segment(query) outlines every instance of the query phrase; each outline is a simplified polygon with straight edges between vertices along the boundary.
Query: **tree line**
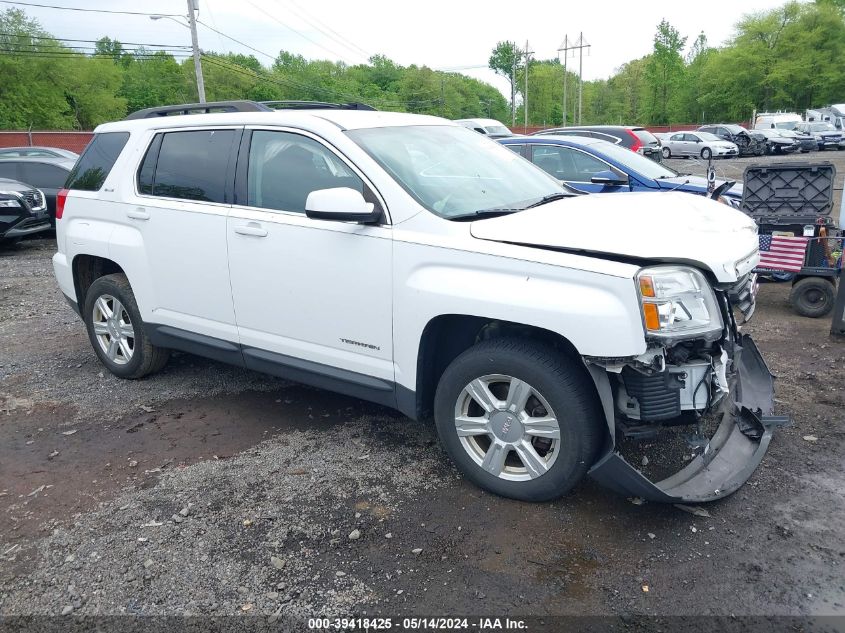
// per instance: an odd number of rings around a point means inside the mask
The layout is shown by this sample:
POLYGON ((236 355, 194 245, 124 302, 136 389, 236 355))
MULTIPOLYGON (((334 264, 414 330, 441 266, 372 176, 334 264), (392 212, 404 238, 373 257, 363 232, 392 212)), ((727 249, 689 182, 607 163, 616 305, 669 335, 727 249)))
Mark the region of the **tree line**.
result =
MULTIPOLYGON (((651 54, 625 63, 608 79, 583 82, 583 124, 634 124, 657 125, 749 120, 754 110, 781 110, 801 112, 807 108, 845 102, 845 18, 845 0, 816 0, 808 3, 789 2, 773 10, 745 15, 736 23, 734 34, 723 47, 711 47, 703 31, 693 37, 683 35, 665 19, 657 25, 651 54)), ((528 111, 530 125, 561 125, 563 109, 563 67, 558 59, 529 61, 528 76, 528 111)), ((522 52, 513 43, 499 42, 488 63, 492 69, 510 80, 513 74, 516 92, 524 99, 525 65, 522 52)), ((567 71, 567 124, 572 124, 577 107, 577 74, 567 71)), ((517 124, 522 123, 524 114, 520 105, 516 117, 517 124)), ((706 19, 721 19, 725 16, 712 16, 706 19)))
MULTIPOLYGON (((46 32, 38 22, 16 8, 0 13, 0 129, 91 129, 100 123, 119 119, 136 110, 159 105, 198 101, 193 62, 188 51, 160 50, 150 46, 128 46, 106 36, 87 46, 79 41, 61 40, 46 32)), ((431 114, 452 118, 483 116, 506 120, 509 104, 498 90, 488 84, 460 74, 433 70, 424 66, 402 66, 379 54, 370 58, 368 64, 350 65, 340 62, 312 60, 282 50, 268 68, 251 55, 203 51, 202 64, 207 100, 300 100, 367 103, 379 109, 431 114)))
MULTIPOLYGON (((682 34, 665 19, 656 26, 651 54, 624 63, 610 78, 583 82, 582 122, 587 123, 663 125, 667 124, 747 120, 755 109, 801 111, 809 107, 845 102, 845 6, 845 0, 815 0, 806 4, 792 1, 770 11, 745 15, 736 23, 733 37, 722 47, 709 46, 705 31, 693 36, 682 34)), ((86 44, 54 37, 19 9, 6 9, 0 19, 0 129, 88 129, 145 107, 197 101, 193 63, 187 50, 169 50, 136 44, 131 47, 108 37, 86 44)), ((415 65, 404 67, 381 55, 372 56, 366 64, 353 65, 323 60, 311 60, 282 50, 268 67, 252 55, 208 52, 201 54, 207 100, 305 100, 367 103, 381 109, 440 115, 449 118, 488 117, 511 123, 510 102, 492 85, 466 76, 415 65)), ((558 59, 532 60, 528 68, 528 112, 530 125, 561 125, 563 116, 563 67, 558 59)), ((525 66, 522 52, 514 43, 499 42, 489 60, 490 67, 513 83, 517 103, 524 102, 525 66)), ((577 74, 567 71, 567 124, 572 124, 578 105, 577 74)), ((516 107, 516 122, 524 121, 522 105, 516 107)))

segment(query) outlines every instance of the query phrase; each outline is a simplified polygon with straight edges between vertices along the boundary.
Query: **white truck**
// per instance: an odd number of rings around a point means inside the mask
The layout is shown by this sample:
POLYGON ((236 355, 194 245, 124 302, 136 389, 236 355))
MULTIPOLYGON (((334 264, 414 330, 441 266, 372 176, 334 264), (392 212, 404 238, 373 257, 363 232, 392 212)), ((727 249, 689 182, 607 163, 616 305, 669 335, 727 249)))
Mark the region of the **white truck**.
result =
POLYGON ((444 449, 467 478, 493 493, 537 502, 563 495, 587 474, 619 492, 663 502, 697 502, 723 498, 745 482, 763 457, 772 436, 772 378, 751 338, 739 332, 733 309, 753 313, 758 245, 756 226, 746 215, 718 202, 684 193, 572 196, 547 174, 505 147, 452 122, 436 117, 320 106, 275 111, 251 102, 236 102, 208 114, 165 115, 214 110, 214 104, 151 109, 99 127, 58 198, 55 267, 59 288, 84 321, 95 354, 114 375, 135 380, 165 367, 170 350, 184 351, 382 403, 415 418, 433 418, 444 449), (716 433, 673 475, 653 483, 615 449, 630 425, 655 427, 705 415, 716 416, 716 433))

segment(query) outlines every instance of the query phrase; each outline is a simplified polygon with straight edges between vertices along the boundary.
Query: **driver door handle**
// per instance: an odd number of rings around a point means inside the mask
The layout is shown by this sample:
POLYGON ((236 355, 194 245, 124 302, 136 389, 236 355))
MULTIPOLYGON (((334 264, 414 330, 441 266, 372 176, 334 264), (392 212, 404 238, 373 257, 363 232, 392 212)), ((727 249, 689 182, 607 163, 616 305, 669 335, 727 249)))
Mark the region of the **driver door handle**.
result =
POLYGON ((144 208, 140 207, 135 207, 137 208, 127 211, 127 217, 138 220, 150 220, 150 214, 144 208))
POLYGON ((259 237, 265 237, 268 235, 268 231, 262 228, 260 224, 256 222, 250 222, 243 225, 238 225, 234 227, 234 233, 241 235, 259 237))

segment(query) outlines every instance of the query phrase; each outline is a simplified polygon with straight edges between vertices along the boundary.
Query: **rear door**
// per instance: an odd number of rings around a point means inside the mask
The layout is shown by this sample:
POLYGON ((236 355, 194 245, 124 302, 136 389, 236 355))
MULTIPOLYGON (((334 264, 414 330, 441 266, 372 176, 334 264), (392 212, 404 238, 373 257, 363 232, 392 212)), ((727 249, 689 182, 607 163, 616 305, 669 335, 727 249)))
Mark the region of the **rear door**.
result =
POLYGON ((185 340, 215 346, 233 353, 218 355, 225 360, 235 362, 240 358, 235 348, 217 343, 214 338, 236 343, 237 337, 229 277, 226 241, 226 218, 231 205, 236 153, 243 128, 233 127, 172 129, 150 133, 149 143, 137 169, 135 186, 115 221, 122 226, 112 237, 111 248, 115 251, 125 251, 127 259, 142 255, 150 280, 149 292, 142 310, 150 313, 144 318, 154 324, 167 326, 166 335, 179 340, 168 342, 175 347, 185 349, 185 340))
POLYGON ((240 341, 247 367, 388 404, 395 404, 392 329, 392 232, 386 216, 378 226, 310 218, 304 212, 309 192, 346 186, 361 192, 367 200, 384 209, 383 200, 355 166, 319 137, 296 129, 247 129, 239 153, 235 202, 227 222, 230 277, 240 341))

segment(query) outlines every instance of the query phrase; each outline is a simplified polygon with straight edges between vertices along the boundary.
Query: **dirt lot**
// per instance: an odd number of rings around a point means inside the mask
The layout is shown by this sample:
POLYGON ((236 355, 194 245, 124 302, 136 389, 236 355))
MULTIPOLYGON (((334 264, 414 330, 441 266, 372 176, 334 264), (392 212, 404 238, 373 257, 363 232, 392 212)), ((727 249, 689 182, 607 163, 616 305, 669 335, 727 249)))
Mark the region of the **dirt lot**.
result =
POLYGON ((533 506, 492 497, 462 480, 443 455, 431 425, 412 422, 387 409, 185 355, 175 355, 164 372, 141 382, 122 381, 103 371, 90 348, 81 323, 64 302, 55 285, 49 263, 55 244, 43 239, 0 252, 0 614, 276 614, 288 617, 350 614, 547 616, 562 615, 845 615, 845 460, 845 340, 828 337, 829 321, 795 317, 786 303, 788 286, 768 285, 761 289, 758 311, 749 327, 778 378, 778 412, 793 416, 793 425, 778 432, 763 463, 749 483, 731 498, 707 506, 707 518, 656 504, 636 505, 588 481, 559 502, 533 506))

